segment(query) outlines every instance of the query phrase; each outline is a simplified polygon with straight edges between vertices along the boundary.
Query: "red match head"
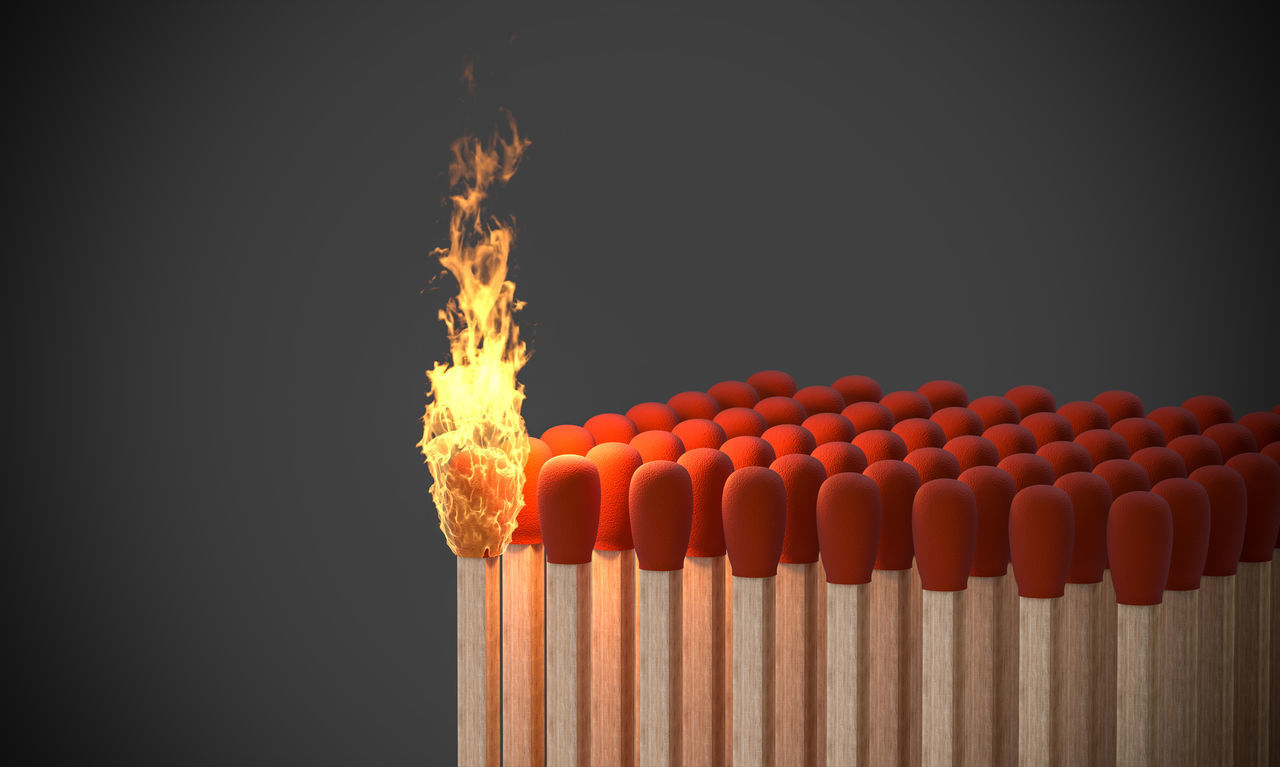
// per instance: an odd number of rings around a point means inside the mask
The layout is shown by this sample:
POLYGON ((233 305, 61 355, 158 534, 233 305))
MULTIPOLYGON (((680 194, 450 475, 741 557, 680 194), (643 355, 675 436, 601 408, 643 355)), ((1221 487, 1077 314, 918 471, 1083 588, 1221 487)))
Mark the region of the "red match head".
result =
POLYGON ((936 411, 950 407, 956 407, 965 408, 969 403, 969 396, 963 386, 953 381, 940 379, 928 382, 922 385, 917 391, 929 401, 932 410, 936 411))
POLYGON ((762 370, 748 377, 747 381, 758 393, 761 399, 775 396, 790 397, 797 391, 797 385, 793 377, 784 372, 776 370, 762 370))
POLYGON ((965 470, 958 479, 969 486, 975 497, 977 514, 976 540, 973 564, 970 575, 976 577, 997 577, 1006 574, 1009 558, 1009 516, 1010 506, 1016 493, 1016 487, 1013 480, 1006 472, 993 466, 978 466, 965 470))
POLYGON ((776 576, 786 525, 786 489, 782 478, 770 469, 757 466, 748 466, 735 470, 725 483, 722 504, 724 534, 727 552, 733 576, 759 578, 776 576))
POLYGON ((601 444, 607 442, 629 443, 631 439, 639 433, 637 428, 631 420, 623 415, 615 413, 604 413, 592 417, 585 422, 584 427, 591 435, 595 444, 601 444))
POLYGON ((1129 458, 1130 454, 1129 448, 1123 437, 1108 429, 1095 429, 1078 434, 1074 441, 1087 450, 1095 466, 1109 460, 1129 458))
POLYGON ((590 562, 600 516, 601 486, 595 463, 583 457, 574 455, 554 456, 545 462, 539 475, 536 495, 539 520, 547 561, 554 564, 584 564, 590 562))
POLYGON ((901 390, 888 393, 881 398, 880 403, 886 407, 894 415, 895 423, 910 418, 921 418, 928 419, 932 414, 932 409, 927 399, 916 391, 901 390))
POLYGON ((1020 597, 1044 599, 1062 597, 1071 567, 1075 527, 1073 507, 1070 496, 1059 488, 1047 485, 1035 485, 1019 491, 1012 502, 1009 518, 1010 554, 1020 597))
POLYGON ((586 457, 596 466, 600 490, 598 531, 594 540, 595 549, 603 551, 617 551, 633 549, 633 542, 628 504, 629 490, 632 477, 644 462, 638 451, 632 446, 611 442, 593 447, 586 457))
POLYGON ((1041 447, 1051 442, 1074 440, 1075 433, 1069 421, 1064 417, 1055 412, 1042 411, 1028 415, 1019 424, 1030 431, 1035 439, 1037 448, 1041 447))
POLYGON ((1023 385, 1012 388, 1004 396, 1015 405, 1023 418, 1032 413, 1046 411, 1052 412, 1056 410, 1056 402, 1051 392, 1044 387, 1033 385, 1023 385))
POLYGON ((914 467, 920 476, 923 483, 942 478, 957 479, 961 471, 959 463, 955 456, 941 448, 929 447, 922 447, 908 453, 904 461, 914 467))
POLYGON ((773 426, 785 423, 799 425, 807 418, 808 414, 804 407, 797 401, 791 397, 774 396, 764 398, 755 405, 754 409, 763 416, 768 426, 773 426))
POLYGON ((860 448, 848 442, 829 442, 818 445, 814 450, 811 455, 822 463, 828 477, 847 472, 862 473, 868 466, 867 458, 860 448))
POLYGON ((1001 460, 998 467, 1008 473, 1014 479, 1015 485, 1019 491, 1034 485, 1052 485, 1056 478, 1052 467, 1047 460, 1037 455, 1029 453, 1018 453, 1007 457, 1001 460))
POLYGON ((863 473, 877 484, 880 494, 882 514, 881 531, 875 566, 878 570, 910 570, 913 554, 912 527, 912 510, 915 496, 921 485, 919 475, 914 468, 904 462, 896 460, 882 460, 868 466, 863 473))
POLYGON ((1169 574, 1165 585, 1166 590, 1193 590, 1199 588, 1208 550, 1210 529, 1210 499, 1204 487, 1197 482, 1186 478, 1172 478, 1159 481, 1151 491, 1163 498, 1170 507, 1173 526, 1173 541, 1169 574))
POLYGON ((590 432, 586 429, 580 426, 565 424, 552 427, 544 431, 541 438, 551 450, 553 455, 565 455, 569 454, 583 456, 595 445, 595 441, 590 432))
POLYGON ((1094 466, 1088 451, 1074 442, 1068 441, 1055 441, 1043 445, 1036 453, 1039 457, 1044 458, 1052 467, 1055 479, 1074 472, 1090 472, 1094 466))
POLYGON ((751 408, 759 401, 760 396, 756 389, 745 382, 732 380, 719 382, 708 389, 707 393, 714 398, 721 409, 738 408, 751 408))
POLYGON ((832 384, 832 388, 836 389, 842 396, 846 403, 869 402, 878 402, 883 395, 881 386, 874 379, 860 375, 848 375, 839 379, 832 384))
POLYGON ((985 429, 981 418, 971 410, 965 407, 948 407, 935 410, 930 419, 941 427, 945 436, 949 440, 959 436, 968 435, 980 436, 985 429))
POLYGON ((800 454, 789 454, 778 457, 769 468, 783 478, 787 497, 786 528, 780 562, 798 564, 816 562, 819 558, 816 524, 816 505, 819 489, 826 477, 825 469, 820 462, 808 455, 800 454))
POLYGON ((637 450, 645 463, 657 460, 675 462, 684 451, 685 447, 679 437, 668 431, 653 430, 641 432, 628 443, 637 450))
POLYGON ((758 466, 767 468, 777 457, 772 446, 764 440, 757 437, 741 436, 729 439, 720 447, 721 451, 728 455, 736 469, 741 469, 747 466, 758 466))
POLYGON ((1016 424, 1022 417, 1017 405, 1007 398, 995 395, 986 395, 973 400, 968 407, 981 418, 985 430, 998 424, 1007 423, 1016 424))
POLYGON ((840 413, 846 405, 842 395, 835 389, 829 386, 811 385, 799 389, 793 396, 805 409, 808 414, 825 413, 840 413))
POLYGON ((878 487, 874 481, 860 474, 846 473, 832 476, 822 483, 817 499, 817 532, 822 563, 828 584, 862 584, 870 581, 877 552, 881 521, 881 507, 878 487))
POLYGON ((1147 447, 1132 453, 1131 460, 1141 465, 1146 472, 1153 491, 1155 485, 1166 479, 1177 477, 1185 478, 1187 474, 1187 468, 1179 453, 1167 447, 1147 447))
POLYGON ((1246 562, 1263 562, 1271 560, 1280 528, 1280 465, 1267 456, 1254 452, 1237 455, 1228 459, 1225 466, 1241 474, 1246 487, 1247 505, 1245 535, 1240 560, 1246 562))
POLYGON ((1184 408, 1176 406, 1165 406, 1151 411, 1147 417, 1159 426, 1167 443, 1181 436, 1188 435, 1198 435, 1201 431, 1198 421, 1192 412, 1184 408))
POLYGON ((1208 576, 1230 576, 1236 573, 1244 542, 1248 501, 1247 490, 1243 477, 1236 470, 1220 465, 1208 465, 1194 470, 1188 478, 1198 483, 1206 490, 1210 503, 1210 527, 1204 574, 1208 576))
POLYGON ((882 460, 900 460, 906 457, 908 452, 905 442, 897 435, 889 431, 881 430, 871 430, 857 434, 852 443, 862 450, 870 465, 882 460))
POLYGON ((650 571, 669 571, 682 569, 685 553, 689 544, 692 522, 693 491, 689 473, 677 463, 669 461, 655 461, 641 466, 632 477, 629 496, 630 517, 638 568, 650 571))
POLYGON ((524 466, 524 484, 522 492, 523 504, 517 515, 517 526, 512 536, 511 543, 523 545, 542 543, 537 501, 537 492, 538 478, 543 464, 552 457, 550 449, 541 439, 529 438, 529 453, 524 466))
POLYGON ((932 447, 941 448, 947 443, 946 435, 940 426, 932 420, 919 418, 910 418, 899 422, 893 427, 892 431, 903 439, 909 451, 924 447, 932 447))
POLYGON ((1150 487, 1150 481, 1145 469, 1139 464, 1131 460, 1125 459, 1113 459, 1097 464, 1092 472, 1106 480, 1111 490, 1113 498, 1118 498, 1127 493, 1137 491, 1148 491, 1150 487))
POLYGON ((1102 580, 1107 561, 1107 519, 1112 500, 1110 488, 1104 479, 1090 472, 1077 472, 1064 475, 1057 480, 1054 486, 1067 494, 1071 500, 1075 527, 1073 539, 1072 558, 1067 581, 1071 583, 1098 583, 1102 580))
POLYGON ((1130 392, 1116 389, 1103 392, 1093 397, 1093 402, 1103 408, 1107 414, 1111 423, 1115 423, 1126 418, 1137 417, 1142 417, 1146 415, 1144 405, 1138 396, 1130 392))
POLYGON ((1252 432, 1243 425, 1236 423, 1221 423, 1210 426, 1203 431, 1203 435, 1217 444, 1225 460, 1229 461, 1232 457, 1243 453, 1256 452, 1258 448, 1252 432))
POLYGON ((997 448, 993 443, 981 436, 967 435, 961 435, 950 440, 944 446, 945 450, 955 456, 962 472, 976 466, 986 466, 995 467, 1000 460, 997 448))
POLYGON ((801 425, 812 434, 817 444, 819 445, 834 441, 847 443, 852 441, 857 432, 854 426, 847 418, 837 413, 819 413, 809 416, 801 425))
POLYGON ((718 424, 713 421, 702 419, 691 419, 683 421, 674 428, 671 433, 680 439, 686 451, 698 448, 709 448, 718 449, 727 438, 725 430, 718 424))
POLYGON ((918 570, 923 589, 933 591, 957 591, 966 589, 969 572, 973 566, 977 529, 977 506, 974 494, 968 485, 956 479, 943 478, 925 482, 915 496, 912 513, 912 534, 918 570))
POLYGON ((1151 605, 1161 603, 1170 568, 1173 542, 1173 525, 1170 507, 1162 497, 1148 491, 1134 491, 1114 499, 1109 515, 1107 535, 1108 555, 1117 602, 1128 605, 1151 605))
POLYGON ((678 462, 688 473, 692 482, 693 504, 693 521, 686 555, 693 557, 715 557, 725 554, 725 547, 722 520, 722 499, 724 486, 733 471, 733 465, 728 456, 718 450, 707 448, 696 448, 683 454, 678 462))
POLYGON ((1063 404, 1058 408, 1057 413, 1067 419, 1076 434, 1095 429, 1105 429, 1109 428, 1111 421, 1105 410, 1096 403, 1087 401, 1074 401, 1063 404))
POLYGON ((1146 447, 1159 446, 1165 446, 1165 439, 1162 431, 1158 424, 1144 417, 1131 417, 1113 423, 1111 430, 1122 437, 1131 453, 1135 452, 1146 447))
POLYGON ((844 409, 841 414, 853 424, 857 433, 873 430, 890 430, 894 424, 893 414, 885 407, 878 402, 861 401, 851 404, 844 409))
POLYGON ((772 446, 776 456, 780 457, 785 455, 798 453, 808 455, 816 446, 816 442, 812 434, 802 426, 791 424, 779 424, 766 430, 762 438, 772 446))
POLYGON ((1268 444, 1260 452, 1264 455, 1270 457, 1280 465, 1280 441, 1276 441, 1268 444))
POLYGON ((1171 439, 1167 447, 1180 455, 1189 474, 1202 466, 1211 465, 1220 465, 1224 462, 1221 450, 1214 441, 1199 434, 1188 434, 1171 439))
POLYGON ((1272 443, 1280 440, 1280 414, 1264 411, 1257 411, 1242 416, 1238 423, 1248 429, 1253 435, 1257 446, 1261 449, 1272 443))
POLYGON ((725 432, 727 439, 739 436, 748 436, 759 437, 769 427, 764 417, 752 408, 735 407, 721 411, 715 418, 713 422, 721 426, 725 432))
POLYGON ((674 410, 664 403, 652 402, 646 402, 635 405, 627 411, 626 416, 635 424, 638 433, 646 431, 663 430, 668 431, 676 426, 681 419, 674 410))
POLYGON ((1017 424, 997 424, 985 430, 982 436, 994 444, 1001 458, 1020 453, 1034 453, 1038 448, 1034 435, 1026 428, 1017 424))
POLYGON ((1232 410, 1226 401, 1219 397, 1208 395, 1198 395, 1190 398, 1182 403, 1182 407, 1192 412, 1196 417, 1201 431, 1215 424, 1235 421, 1232 410))
POLYGON ((717 401, 709 394, 697 391, 686 391, 673 395, 666 404, 674 411, 681 420, 699 419, 712 420, 721 409, 717 401))

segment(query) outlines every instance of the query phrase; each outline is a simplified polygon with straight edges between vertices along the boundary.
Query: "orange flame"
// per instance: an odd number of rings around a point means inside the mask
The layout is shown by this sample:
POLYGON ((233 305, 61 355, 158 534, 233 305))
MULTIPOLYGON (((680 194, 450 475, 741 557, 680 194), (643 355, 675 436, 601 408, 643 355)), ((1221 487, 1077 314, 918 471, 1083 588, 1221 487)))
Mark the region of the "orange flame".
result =
POLYGON ((431 492, 445 537, 454 554, 465 557, 498 556, 504 552, 516 525, 516 515, 522 505, 523 469, 528 453, 528 435, 521 411, 525 391, 515 378, 529 357, 512 315, 524 305, 514 299, 515 284, 507 279, 508 259, 514 236, 513 226, 485 216, 483 207, 494 184, 505 184, 514 175, 529 141, 520 137, 513 117, 505 112, 511 134, 509 142, 495 133, 487 144, 469 136, 453 142, 449 184, 458 190, 451 198, 450 245, 432 252, 459 283, 459 292, 439 314, 449 333, 451 363, 438 363, 427 374, 430 384, 421 448, 434 481, 431 492))

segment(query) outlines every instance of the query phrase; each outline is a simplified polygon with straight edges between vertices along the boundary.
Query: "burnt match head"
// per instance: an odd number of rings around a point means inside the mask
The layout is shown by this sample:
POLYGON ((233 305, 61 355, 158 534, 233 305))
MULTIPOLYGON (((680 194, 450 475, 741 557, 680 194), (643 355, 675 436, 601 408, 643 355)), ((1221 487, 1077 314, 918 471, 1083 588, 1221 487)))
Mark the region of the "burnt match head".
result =
POLYGON ((615 413, 603 413, 592 417, 584 423, 584 427, 593 437, 595 444, 601 444, 607 442, 629 443, 631 439, 639 433, 637 428, 631 420, 623 415, 615 413))
POLYGON ((1108 518, 1108 556, 1117 602, 1126 605, 1152 605, 1161 603, 1170 568, 1173 540, 1173 525, 1170 507, 1163 498, 1149 491, 1134 491, 1114 499, 1108 518))
POLYGON ((1093 463, 1088 451, 1073 441, 1055 441, 1043 445, 1036 454, 1047 461, 1053 469, 1055 479, 1070 473, 1092 471, 1093 463))
POLYGON ((1280 441, 1280 414, 1266 411, 1255 411, 1241 417, 1238 423, 1246 428, 1253 434, 1256 444, 1260 450, 1272 443, 1280 441))
POLYGON ((681 419, 675 411, 666 404, 657 402, 647 402, 635 405, 627 411, 626 415, 636 426, 638 433, 653 430, 664 430, 668 431, 676 426, 681 419))
POLYGON ((1199 588, 1207 557, 1210 531, 1210 499, 1204 487, 1193 480, 1175 477, 1163 480, 1154 485, 1152 492, 1163 498, 1170 507, 1173 526, 1173 541, 1169 574, 1165 585, 1166 590, 1194 590, 1199 588))
POLYGON ((818 385, 811 385, 799 389, 793 396, 805 409, 808 414, 827 413, 839 414, 846 405, 843 396, 833 387, 818 385))
POLYGON ((945 436, 949 440, 959 436, 970 435, 980 436, 985 429, 981 418, 974 412, 966 407, 948 407, 935 410, 930 419, 941 427, 945 436))
POLYGON ((1198 483, 1207 491, 1210 507, 1210 530, 1204 572, 1205 576, 1230 576, 1236 574, 1244 543, 1248 502, 1247 490, 1243 477, 1236 470, 1220 465, 1206 465, 1191 472, 1189 479, 1198 483))
POLYGON ((906 444, 898 435, 886 430, 870 430, 857 434, 852 443, 861 449, 870 464, 885 460, 901 460, 905 458, 908 452, 906 444))
POLYGON ((928 382, 919 387, 917 392, 926 398, 935 412, 945 408, 955 407, 964 408, 969 404, 969 395, 962 385, 954 381, 940 379, 928 382))
POLYGON ((1192 412, 1182 407, 1176 406, 1165 406, 1152 411, 1146 416, 1159 426, 1165 438, 1167 443, 1179 437, 1186 435, 1198 435, 1201 431, 1198 421, 1192 412))
POLYGON ((995 467, 999 462, 999 454, 995 445, 984 437, 971 435, 961 435, 950 440, 945 444, 944 449, 955 456, 962 472, 977 466, 988 466, 995 467))
POLYGON ((645 463, 653 461, 676 461, 686 448, 678 436, 669 431, 658 430, 642 431, 628 443, 637 450, 645 463))
POLYGON ((899 422, 892 428, 893 432, 902 438, 909 451, 924 447, 942 448, 946 443, 947 439, 944 431, 940 425, 930 419, 916 418, 910 418, 899 422))
POLYGON ((1121 459, 1127 459, 1131 456, 1128 445, 1122 437, 1109 429, 1096 429, 1077 434, 1074 441, 1087 450, 1095 467, 1108 460, 1121 459))
POLYGON ((1182 407, 1192 412, 1195 416, 1202 432, 1210 426, 1219 423, 1231 422, 1235 420, 1230 405, 1222 398, 1210 395, 1198 395, 1190 398, 1182 403, 1182 407))
POLYGON ((638 566, 641 570, 656 571, 669 571, 682 569, 691 534, 693 495, 692 483, 688 471, 678 463, 660 460, 647 463, 636 470, 632 478, 629 491, 629 510, 638 566))
POLYGON ((1070 422, 1064 417, 1055 412, 1044 411, 1027 415, 1019 424, 1030 431, 1035 439, 1037 449, 1051 442, 1073 440, 1075 434, 1070 422))
POLYGON ((670 433, 679 438, 686 451, 701 448, 709 448, 718 449, 728 437, 725 430, 718 424, 713 421, 704 419, 691 419, 680 422, 670 433))
POLYGON ((1007 472, 1013 479, 1019 491, 1034 485, 1052 485, 1056 478, 1051 464, 1045 459, 1037 455, 1029 453, 1017 453, 1001 460, 998 467, 1007 472))
POLYGON ((1005 424, 997 424, 985 430, 982 436, 994 444, 1001 459, 1020 453, 1034 453, 1038 448, 1034 435, 1027 429, 1018 424, 1009 423, 1005 424))
POLYGON ((828 477, 847 472, 860 473, 866 469, 868 465, 867 458, 860 448, 850 442, 829 442, 818 445, 811 455, 822 463, 828 477))
POLYGON ((894 424, 893 414, 885 407, 878 402, 861 401, 847 406, 841 414, 853 424, 857 433, 874 430, 891 430, 894 424))
POLYGON ((930 447, 922 447, 908 453, 904 461, 914 467, 920 476, 923 483, 942 478, 954 479, 958 478, 961 471, 959 463, 955 456, 942 448, 930 447))
POLYGON ((1046 388, 1034 385, 1020 385, 1012 388, 1005 394, 1005 398, 1012 402, 1017 408, 1022 419, 1033 413, 1046 411, 1051 412, 1056 411, 1056 402, 1051 392, 1046 388))
POLYGON ((724 555, 725 549, 722 516, 722 499, 724 486, 734 469, 730 458, 719 450, 708 448, 696 448, 683 454, 677 462, 689 472, 693 494, 693 521, 686 555, 694 557, 712 557, 724 555))
POLYGON ((931 591, 957 591, 966 589, 968 577, 973 565, 977 531, 977 506, 974 494, 968 485, 956 479, 944 478, 925 482, 915 496, 912 513, 912 534, 917 566, 923 589, 931 591))
POLYGON ((1107 521, 1112 499, 1110 487, 1103 478, 1091 472, 1074 472, 1058 478, 1054 486, 1067 494, 1071 500, 1074 524, 1073 548, 1067 582, 1084 584, 1101 582, 1106 568, 1107 558, 1107 521))
POLYGON ((725 484, 722 503, 724 535, 729 560, 733 576, 760 578, 776 576, 786 525, 786 510, 787 498, 785 485, 781 477, 770 469, 756 466, 748 466, 734 471, 725 484))
POLYGON ((880 494, 882 514, 881 532, 874 569, 887 570, 910 570, 914 550, 912 538, 912 509, 915 496, 921 485, 919 474, 910 465, 898 460, 882 460, 868 466, 863 474, 876 482, 880 494))
POLYGON ((1229 461, 1232 457, 1245 453, 1256 452, 1258 448, 1254 435, 1249 429, 1239 423, 1221 423, 1210 426, 1203 431, 1203 435, 1217 444, 1225 461, 1229 461))
POLYGON ((563 424, 546 429, 541 436, 542 441, 551 449, 553 455, 565 455, 569 454, 583 456, 595 445, 595 440, 591 433, 583 427, 569 424, 563 424))
POLYGON ((595 463, 584 457, 573 455, 554 456, 542 466, 537 485, 537 505, 542 536, 547 561, 554 564, 585 564, 590 562, 600 515, 601 486, 595 463))
POLYGON ((817 532, 822 563, 828 584, 862 584, 870 581, 878 547, 881 518, 879 490, 874 480, 859 474, 845 473, 830 477, 822 483, 817 500, 817 532))
POLYGON ((801 426, 792 424, 779 424, 766 430, 762 438, 772 446, 777 457, 796 453, 809 455, 816 446, 816 441, 814 437, 808 430, 801 426))
POLYGON ((517 515, 517 526, 511 538, 511 543, 520 545, 541 544, 542 540, 538 511, 537 496, 538 480, 543 464, 552 457, 550 449, 541 439, 529 438, 529 454, 526 460, 524 469, 523 504, 517 515))
POLYGON ((819 557, 816 523, 816 506, 819 489, 826 478, 825 468, 818 460, 804 454, 790 454, 781 456, 769 467, 782 478, 786 489, 787 503, 786 526, 780 562, 799 564, 816 562, 819 557))
POLYGON ((776 455, 771 445, 761 438, 748 436, 741 436, 729 439, 720 448, 731 460, 735 468, 739 470, 747 466, 757 466, 766 468, 776 459, 776 455))
POLYGON ((751 408, 759 401, 760 396, 756 389, 745 382, 729 380, 717 383, 708 389, 707 393, 716 400, 721 409, 738 408, 751 408))
POLYGON ((911 418, 921 418, 928 419, 932 414, 932 408, 926 398, 917 392, 906 390, 901 390, 888 393, 881 398, 880 403, 886 407, 893 415, 896 423, 911 418))
POLYGON ((1183 478, 1187 477, 1187 469, 1184 461, 1179 453, 1167 447, 1147 447, 1134 452, 1131 457, 1132 461, 1141 465, 1146 472, 1153 489, 1157 484, 1166 479, 1178 477, 1183 478))
POLYGON ((613 442, 595 446, 586 457, 596 465, 600 487, 599 529, 595 539, 595 549, 605 551, 620 551, 634 548, 628 504, 629 490, 632 477, 644 462, 638 451, 631 446, 613 442))
POLYGON ((1016 487, 1013 480, 1006 472, 993 466, 982 465, 967 469, 960 475, 959 480, 969 486, 975 497, 977 513, 976 539, 973 564, 969 575, 977 577, 997 577, 1006 574, 1010 557, 1009 544, 1009 515, 1011 503, 1016 494, 1016 487))
POLYGON ((986 395, 975 399, 969 404, 968 408, 977 414, 983 422, 984 430, 1001 423, 1018 423, 1022 416, 1017 405, 1006 397, 995 395, 986 395))
POLYGON ((1140 464, 1128 459, 1113 459, 1097 464, 1092 472, 1106 480, 1111 490, 1113 498, 1118 498, 1129 492, 1140 491, 1147 491, 1151 488, 1149 478, 1145 470, 1140 464))
POLYGON ((1115 423, 1126 418, 1137 417, 1144 417, 1146 413, 1143 403, 1138 396, 1130 392, 1116 389, 1102 392, 1094 397, 1092 401, 1104 409, 1111 423, 1115 423))
POLYGON ((879 383, 870 377, 859 375, 847 375, 833 382, 832 387, 841 394, 846 403, 850 404, 860 402, 878 402, 884 394, 879 383))
POLYGON ((1162 429, 1154 422, 1144 417, 1132 417, 1112 423, 1111 430, 1122 437, 1131 453, 1135 452, 1146 447, 1159 446, 1165 446, 1165 440, 1162 429))
POLYGON ((798 401, 790 397, 779 396, 765 397, 753 407, 762 416, 769 427, 781 424, 790 424, 799 425, 808 417, 808 413, 798 401))
POLYGON ((1221 465, 1223 461, 1222 453, 1216 442, 1199 434, 1188 434, 1171 439, 1167 447, 1180 455, 1189 474, 1202 466, 1211 465, 1221 465))
POLYGON ((801 425, 810 432, 818 445, 834 441, 848 443, 856 436, 857 430, 849 419, 837 413, 819 413, 809 416, 801 425))
POLYGON ((764 417, 752 408, 736 407, 720 411, 712 421, 721 426, 728 439, 740 436, 746 436, 759 437, 769 427, 764 417))
POLYGON ((1098 404, 1088 401, 1072 401, 1059 406, 1057 413, 1067 419, 1072 426, 1074 433, 1079 434, 1094 429, 1105 429, 1109 428, 1111 421, 1105 410, 1098 404))
POLYGON ((1253 452, 1240 454, 1227 459, 1226 466, 1239 473, 1245 483, 1247 499, 1247 508, 1245 534, 1240 560, 1244 562, 1270 562, 1280 528, 1280 467, 1273 459, 1260 453, 1253 452))
POLYGON ((773 370, 762 370, 748 377, 747 381, 758 393, 761 399, 775 396, 790 397, 797 391, 797 385, 793 377, 783 371, 773 370))
POLYGON ((666 403, 674 411, 681 420, 699 419, 712 420, 721 409, 719 403, 709 394, 698 391, 685 391, 672 396, 666 403))
POLYGON ((1075 528, 1073 508, 1070 496, 1059 488, 1046 485, 1035 485, 1019 491, 1011 505, 1009 520, 1010 553, 1019 595, 1023 597, 1044 599, 1062 597, 1071 567, 1075 528))

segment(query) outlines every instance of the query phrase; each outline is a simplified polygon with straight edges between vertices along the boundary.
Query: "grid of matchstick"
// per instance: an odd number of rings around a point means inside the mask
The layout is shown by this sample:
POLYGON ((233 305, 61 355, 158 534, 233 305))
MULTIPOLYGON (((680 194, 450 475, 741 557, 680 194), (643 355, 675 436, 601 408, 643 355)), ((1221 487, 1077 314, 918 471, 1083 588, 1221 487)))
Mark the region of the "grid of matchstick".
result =
POLYGON ((531 442, 523 512, 503 561, 459 559, 459 764, 539 765, 1264 765, 1276 760, 1268 735, 1280 713, 1280 664, 1273 664, 1280 572, 1270 562, 1280 539, 1280 408, 1236 417, 1226 401, 1205 395, 1149 411, 1138 397, 1122 390, 1059 405, 1047 389, 1029 385, 972 400, 961 385, 945 380, 890 394, 865 375, 802 388, 779 370, 753 376, 548 430, 531 442))

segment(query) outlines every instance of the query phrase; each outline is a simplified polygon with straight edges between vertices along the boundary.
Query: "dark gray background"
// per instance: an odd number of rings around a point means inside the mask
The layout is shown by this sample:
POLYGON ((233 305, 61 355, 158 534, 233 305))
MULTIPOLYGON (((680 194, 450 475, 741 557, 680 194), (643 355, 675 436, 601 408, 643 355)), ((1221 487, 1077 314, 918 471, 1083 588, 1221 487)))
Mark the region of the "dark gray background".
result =
POLYGON ((1066 401, 1122 386, 1158 407, 1200 392, 1225 395, 1240 413, 1276 404, 1277 201, 1280 160, 1273 27, 1243 13, 1178 8, 1144 11, 1111 4, 905 7, 790 4, 728 8, 651 3, 634 8, 387 4, 156 5, 51 9, 7 24, 5 179, 12 192, 6 279, 12 418, 5 538, 12 672, 5 685, 20 706, 9 748, 40 746, 35 762, 152 765, 444 765, 454 758, 454 563, 436 526, 417 441, 427 368, 447 349, 434 313, 452 289, 427 253, 445 239, 448 143, 465 129, 486 130, 507 106, 534 143, 523 168, 494 204, 520 223, 514 271, 535 356, 523 375, 531 431, 777 366, 812 384, 865 372, 892 390, 950 376, 977 395, 1040 382, 1066 401), (464 104, 457 81, 465 56, 475 59, 479 96, 464 104))

